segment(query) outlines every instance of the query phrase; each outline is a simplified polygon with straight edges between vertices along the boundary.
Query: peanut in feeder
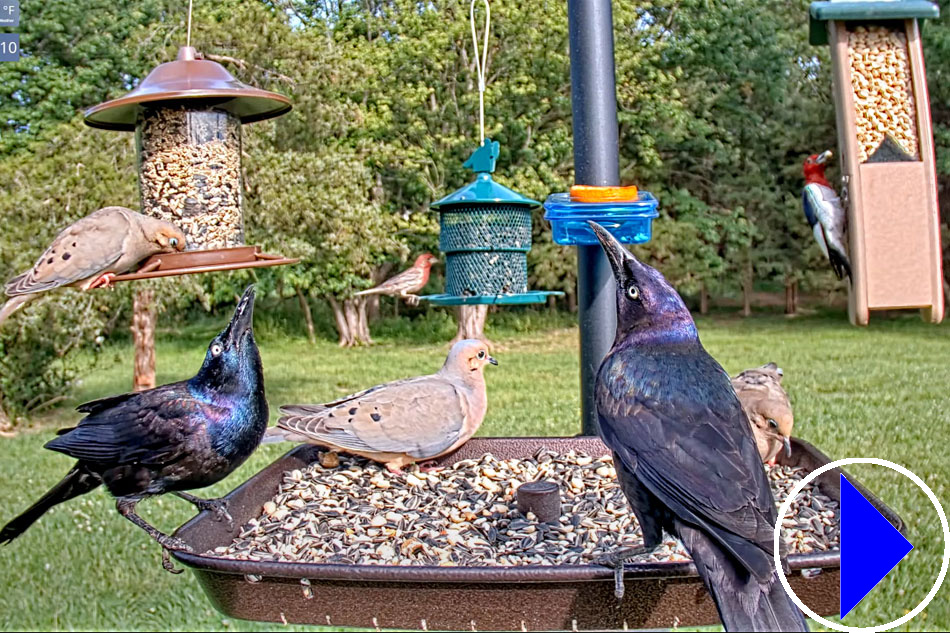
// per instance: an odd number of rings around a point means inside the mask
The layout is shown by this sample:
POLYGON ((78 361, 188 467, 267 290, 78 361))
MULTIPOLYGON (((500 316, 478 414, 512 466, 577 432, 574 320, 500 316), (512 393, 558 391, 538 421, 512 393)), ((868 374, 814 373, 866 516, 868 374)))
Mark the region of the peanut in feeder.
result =
POLYGON ((841 193, 847 209, 852 284, 849 290, 849 317, 854 324, 867 325, 870 311, 889 309, 921 309, 924 319, 936 323, 942 321, 944 306, 940 236, 933 137, 920 33, 921 19, 938 17, 937 5, 921 0, 814 1, 810 8, 810 43, 830 44, 842 182, 841 193))
POLYGON ((178 225, 188 237, 188 251, 179 255, 158 257, 145 263, 137 274, 119 276, 117 280, 141 278, 293 263, 297 261, 261 253, 259 247, 244 245, 243 188, 241 161, 243 124, 279 116, 292 109, 288 98, 279 94, 254 88, 237 80, 220 64, 202 58, 192 46, 180 48, 177 60, 157 66, 136 89, 124 96, 90 108, 85 115, 85 124, 98 128, 122 131, 135 131, 139 173, 139 182, 143 213, 178 225))

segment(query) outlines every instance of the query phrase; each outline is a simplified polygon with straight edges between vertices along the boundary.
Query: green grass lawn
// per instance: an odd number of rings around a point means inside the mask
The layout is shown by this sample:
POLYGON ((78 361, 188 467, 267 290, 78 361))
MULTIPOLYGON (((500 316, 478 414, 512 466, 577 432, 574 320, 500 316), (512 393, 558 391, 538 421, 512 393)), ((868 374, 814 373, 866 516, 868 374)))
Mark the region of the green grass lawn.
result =
MULTIPOLYGON (((697 323, 706 348, 732 373, 773 360, 783 366, 796 417, 796 435, 815 444, 833 458, 875 456, 898 462, 921 476, 944 502, 950 481, 950 414, 945 406, 950 378, 950 328, 926 325, 913 317, 873 321, 869 329, 852 328, 841 314, 788 319, 779 316, 711 317, 697 323)), ((102 489, 54 509, 11 545, 0 549, 1 629, 117 630, 258 630, 274 627, 230 619, 213 610, 191 573, 174 576, 161 570, 158 546, 114 511, 111 499, 102 489)), ((327 340, 312 346, 281 322, 263 319, 258 331, 273 419, 281 403, 326 400, 381 381, 435 370, 442 362, 453 327, 446 317, 432 317, 416 321, 388 321, 373 330, 379 344, 369 349, 341 349, 327 340)), ((488 368, 489 413, 479 435, 569 435, 579 431, 577 331, 569 318, 518 312, 501 315, 489 331, 501 366, 488 368)), ((943 547, 939 524, 928 500, 899 476, 872 466, 849 469, 906 519, 914 551, 844 622, 854 627, 880 624, 901 616, 927 594, 938 568, 943 547)), ((67 407, 11 440, 0 440, 0 521, 7 521, 39 497, 69 469, 72 460, 41 448, 57 427, 74 424, 79 417, 67 407)), ((183 333, 160 332, 158 350, 158 379, 161 384, 193 375, 208 343, 227 317, 191 325, 183 333)), ((70 404, 126 391, 130 383, 131 349, 118 343, 76 390, 70 404)), ((142 516, 169 532, 193 515, 189 504, 172 497, 141 503, 142 516)), ((288 449, 282 445, 265 446, 231 478, 201 493, 208 497, 226 493, 288 449)), ((904 628, 908 630, 938 630, 950 628, 950 607, 946 587, 923 615, 904 628)))

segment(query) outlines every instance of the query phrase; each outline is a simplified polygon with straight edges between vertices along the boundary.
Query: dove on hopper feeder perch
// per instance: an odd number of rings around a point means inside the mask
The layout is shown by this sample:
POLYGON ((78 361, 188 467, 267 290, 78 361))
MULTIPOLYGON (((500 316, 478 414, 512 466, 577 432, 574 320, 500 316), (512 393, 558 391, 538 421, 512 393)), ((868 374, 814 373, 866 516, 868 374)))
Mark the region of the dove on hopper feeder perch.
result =
POLYGON ((6 284, 5 291, 10 298, 0 309, 0 326, 11 315, 41 293, 65 286, 74 286, 86 291, 94 288, 110 286, 116 275, 127 271, 146 258, 159 253, 173 253, 185 249, 186 239, 182 231, 172 223, 146 216, 123 207, 113 206, 100 209, 76 222, 60 232, 31 269, 13 278, 6 284))

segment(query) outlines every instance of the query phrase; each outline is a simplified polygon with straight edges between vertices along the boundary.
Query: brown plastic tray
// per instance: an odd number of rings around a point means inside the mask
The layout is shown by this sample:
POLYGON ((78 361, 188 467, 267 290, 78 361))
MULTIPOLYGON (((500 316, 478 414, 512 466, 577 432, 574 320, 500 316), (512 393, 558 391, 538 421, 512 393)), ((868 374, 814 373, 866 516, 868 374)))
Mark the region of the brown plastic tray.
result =
POLYGON ((113 281, 130 281, 180 275, 204 273, 249 268, 258 268, 299 263, 299 259, 263 253, 260 246, 242 246, 228 248, 188 251, 176 253, 154 255, 145 261, 136 272, 116 276, 113 281))
MULTIPOLYGON (((600 566, 453 567, 354 565, 240 561, 176 552, 175 558, 193 570, 213 605, 225 615, 250 620, 359 627, 444 630, 564 630, 642 628, 709 625, 719 623, 715 607, 701 583, 692 562, 638 563, 627 565, 625 598, 615 599, 612 571, 600 566), (311 598, 306 597, 300 579, 308 579, 311 598)), ((204 511, 175 532, 199 553, 229 544, 245 522, 261 513, 263 504, 275 495, 284 472, 304 467, 318 458, 319 447, 302 444, 269 466, 227 495, 235 522, 233 531, 204 511)), ((791 585, 804 603, 822 616, 838 613, 840 551, 789 555, 791 585), (800 574, 803 569, 814 570, 807 577, 800 574)), ((474 438, 439 463, 450 464, 489 452, 501 459, 528 457, 543 447, 562 452, 573 449, 597 456, 609 453, 597 437, 582 436, 566 438, 474 438)), ((792 458, 782 458, 779 463, 804 466, 810 472, 831 460, 807 442, 792 438, 792 458)), ((836 500, 840 499, 839 468, 819 475, 817 482, 823 493, 836 500)), ((848 478, 897 529, 903 530, 903 521, 854 479, 848 478)))

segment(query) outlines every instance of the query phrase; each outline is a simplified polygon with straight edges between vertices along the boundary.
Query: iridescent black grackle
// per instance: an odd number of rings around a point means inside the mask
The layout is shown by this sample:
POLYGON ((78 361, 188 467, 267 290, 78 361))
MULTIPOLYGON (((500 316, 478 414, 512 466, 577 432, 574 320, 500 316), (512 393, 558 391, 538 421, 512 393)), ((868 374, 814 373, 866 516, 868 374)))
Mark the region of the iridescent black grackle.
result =
POLYGON ((185 543, 152 527, 134 512, 137 501, 170 492, 192 503, 200 510, 210 510, 231 522, 224 501, 199 499, 183 491, 215 484, 235 470, 259 445, 269 420, 260 357, 253 334, 254 286, 246 290, 227 328, 212 340, 201 368, 194 378, 145 391, 101 399, 81 405, 77 410, 87 414, 75 428, 64 430, 45 447, 66 454, 79 460, 67 476, 32 506, 0 530, 0 543, 7 543, 21 534, 52 506, 92 490, 104 483, 116 499, 117 511, 156 539, 163 548, 163 565, 171 571, 168 550, 191 550, 185 543))
POLYGON ((591 222, 611 265, 617 285, 617 331, 614 345, 599 369, 595 393, 601 437, 612 450, 622 488, 642 528, 644 548, 620 550, 601 562, 617 569, 617 592, 622 596, 622 561, 651 550, 661 544, 663 530, 679 538, 691 555, 728 631, 807 631, 805 620, 778 580, 773 559, 773 530, 776 520, 775 503, 747 419, 725 371, 702 347, 693 321, 681 298, 658 271, 640 262, 603 228, 591 222))

